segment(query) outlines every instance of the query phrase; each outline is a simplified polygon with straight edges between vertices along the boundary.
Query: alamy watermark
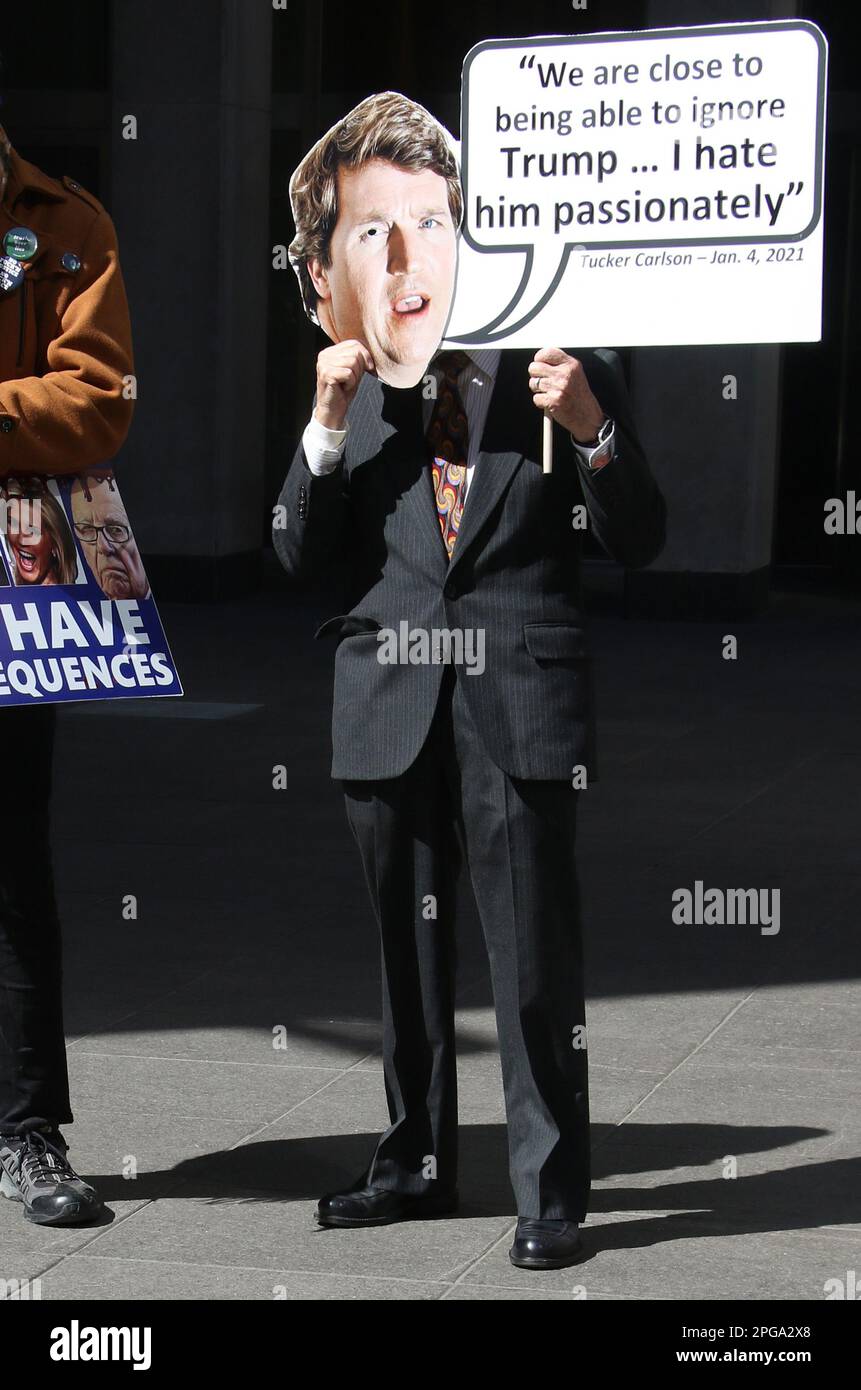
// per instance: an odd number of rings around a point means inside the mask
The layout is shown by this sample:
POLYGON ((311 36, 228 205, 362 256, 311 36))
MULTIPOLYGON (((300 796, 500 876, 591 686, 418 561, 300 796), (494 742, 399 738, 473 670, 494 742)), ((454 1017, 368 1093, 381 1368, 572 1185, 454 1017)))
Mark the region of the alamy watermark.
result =
POLYGON ((675 905, 672 912, 672 922, 681 925, 723 925, 746 924, 759 925, 761 935, 777 935, 780 930, 780 889, 705 888, 702 880, 696 880, 692 889, 680 888, 673 891, 672 900, 675 905))
POLYGON ((401 620, 397 628, 381 628, 376 635, 379 644, 377 658, 380 664, 422 665, 439 664, 452 664, 464 666, 469 675, 482 674, 485 668, 485 629, 411 628, 408 620, 401 620))
POLYGON ((40 538, 42 533, 41 501, 39 497, 20 496, 13 494, 8 496, 0 494, 0 534, 31 536, 36 539, 40 538))

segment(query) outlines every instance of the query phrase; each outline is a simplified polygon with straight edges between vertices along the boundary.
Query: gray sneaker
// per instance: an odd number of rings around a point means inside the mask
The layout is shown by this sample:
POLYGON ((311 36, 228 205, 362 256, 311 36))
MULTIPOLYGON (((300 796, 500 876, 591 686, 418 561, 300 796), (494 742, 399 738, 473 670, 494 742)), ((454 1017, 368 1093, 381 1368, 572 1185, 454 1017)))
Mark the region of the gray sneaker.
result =
POLYGON ((24 1217, 31 1222, 48 1225, 78 1224, 92 1221, 102 1212, 103 1206, 94 1188, 82 1180, 67 1161, 68 1148, 60 1132, 54 1129, 45 1131, 34 1130, 19 1136, 0 1136, 0 1195, 24 1204, 24 1217))

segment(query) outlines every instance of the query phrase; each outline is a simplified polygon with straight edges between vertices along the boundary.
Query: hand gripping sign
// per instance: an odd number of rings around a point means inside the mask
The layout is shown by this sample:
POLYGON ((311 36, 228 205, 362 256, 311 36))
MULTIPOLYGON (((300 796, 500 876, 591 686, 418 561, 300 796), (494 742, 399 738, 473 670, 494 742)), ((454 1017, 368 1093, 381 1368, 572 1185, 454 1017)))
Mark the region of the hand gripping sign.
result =
POLYGON ((465 211, 457 294, 445 340, 452 345, 538 346, 566 342, 660 345, 817 341, 821 335, 822 218, 827 43, 818 28, 805 20, 793 20, 564 37, 487 40, 471 50, 463 63, 462 168, 465 211))

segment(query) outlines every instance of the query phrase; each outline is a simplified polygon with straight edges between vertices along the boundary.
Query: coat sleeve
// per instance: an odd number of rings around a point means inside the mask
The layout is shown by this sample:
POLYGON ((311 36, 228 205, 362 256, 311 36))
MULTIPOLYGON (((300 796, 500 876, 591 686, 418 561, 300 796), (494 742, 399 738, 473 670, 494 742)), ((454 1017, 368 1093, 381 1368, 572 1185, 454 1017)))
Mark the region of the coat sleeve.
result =
POLYGON ((297 585, 337 585, 343 582, 346 565, 345 547, 348 523, 349 495, 343 463, 325 476, 315 476, 309 468, 300 441, 278 499, 272 533, 274 547, 283 568, 297 585))
POLYGON ((0 382, 0 475, 12 472, 46 474, 76 474, 108 463, 118 451, 127 434, 134 406, 123 379, 133 373, 132 343, 127 300, 119 262, 115 230, 108 214, 102 210, 95 218, 83 248, 82 268, 71 287, 62 294, 57 306, 58 328, 46 351, 47 370, 43 375, 22 377, 0 382))
POLYGON ((610 557, 628 568, 638 568, 649 564, 659 555, 665 543, 666 507, 637 435, 624 379, 609 363, 594 355, 587 370, 590 386, 604 411, 616 421, 615 456, 606 466, 593 473, 579 462, 582 490, 593 534, 610 557))

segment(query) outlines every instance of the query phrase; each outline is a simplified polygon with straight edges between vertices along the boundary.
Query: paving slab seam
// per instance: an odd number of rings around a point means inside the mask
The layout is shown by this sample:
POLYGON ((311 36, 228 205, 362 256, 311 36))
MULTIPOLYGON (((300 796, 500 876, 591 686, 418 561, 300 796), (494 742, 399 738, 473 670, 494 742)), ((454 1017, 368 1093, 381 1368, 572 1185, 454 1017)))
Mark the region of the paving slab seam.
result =
POLYGON ((692 835, 686 843, 699 838, 734 816, 741 810, 747 807, 792 775, 793 776, 806 765, 821 757, 823 753, 828 751, 828 745, 824 745, 804 756, 794 763, 785 767, 774 777, 757 791, 745 798, 730 809, 692 835))
MULTIPOLYGON (((553 1301, 561 1301, 563 1297, 568 1297, 572 1301, 589 1301, 591 1297, 615 1301, 625 1301, 648 1302, 655 1301, 684 1302, 688 1301, 671 1295, 652 1295, 646 1300, 634 1294, 628 1295, 609 1290, 590 1288, 586 1298, 582 1300, 567 1294, 562 1290, 555 1288, 547 1292, 557 1295, 553 1301)), ((473 1290, 491 1290, 512 1293, 526 1293, 528 1287, 524 1284, 502 1284, 483 1283, 465 1286, 473 1290)), ((573 1269, 582 1268, 576 1265, 573 1269)), ((589 1266, 582 1266, 583 1270, 589 1266)))
MULTIPOLYGON (((248 1123, 248 1116, 234 1116, 210 1110, 207 1114, 190 1114, 174 1111, 167 1112, 163 1109, 144 1108, 138 1105, 124 1112, 118 1106, 112 1113, 117 1114, 131 1114, 136 1117, 168 1118, 172 1121, 185 1121, 204 1122, 213 1120, 237 1124, 248 1123)), ((270 1121, 266 1121, 265 1128, 285 1117, 281 1112, 270 1121)), ((244 1143, 244 1138, 238 1142, 244 1143)), ((305 1099, 314 1098, 310 1096, 305 1099)))
POLYGON ((505 1241, 512 1241, 516 1228, 516 1219, 509 1225, 502 1234, 491 1240, 479 1254, 467 1262, 459 1274, 449 1280, 447 1275, 443 1275, 443 1280, 450 1282, 450 1288, 445 1294, 441 1295, 440 1301, 448 1297, 448 1293, 460 1285, 469 1273, 483 1260, 505 1241))
MULTIPOLYGON (((719 1232, 721 1236, 737 1236, 773 1234, 786 1238, 805 1240, 822 1233, 854 1241, 857 1228, 814 1225, 799 1227, 788 1226, 764 1231, 751 1220, 747 1221, 716 1214, 713 1209, 692 1209, 650 1207, 646 1209, 625 1208, 622 1218, 615 1220, 596 1220, 583 1227, 592 1232, 605 1229, 610 1230, 617 1226, 627 1224, 633 1220, 649 1220, 655 1222, 674 1221, 679 1227, 687 1226, 701 1232, 704 1238, 719 1232)), ((605 1212, 596 1212, 595 1217, 603 1217, 605 1212)), ((614 1212, 618 1214, 619 1209, 615 1207, 614 1212)), ((660 1193, 660 1187, 654 1190, 660 1193)))
MULTIPOLYGON (((631 756, 622 759, 618 766, 626 769, 637 763, 646 760, 655 752, 665 752, 669 746, 680 742, 692 734, 699 732, 702 727, 702 722, 675 731, 657 739, 654 743, 650 744, 631 756)), ((607 723, 614 722, 608 720, 607 723)))
POLYGON ((353 1064, 339 1072, 310 1094, 297 1101, 275 1117, 247 1133, 228 1148, 225 1152, 231 1152, 239 1148, 249 1140, 257 1137, 273 1126, 280 1123, 301 1106, 316 1098, 353 1070, 357 1064, 353 1064))
MULTIPOLYGON (((100 1227, 92 1233, 90 1239, 85 1240, 76 1252, 65 1252, 52 1262, 40 1269, 31 1277, 41 1278, 57 1268, 70 1258, 72 1253, 79 1253, 93 1245, 108 1231, 116 1229, 139 1211, 152 1204, 152 1198, 141 1202, 141 1206, 127 1213, 108 1225, 100 1227)), ((10 1301, 8 1294, 3 1301, 10 1301)))
MULTIPOLYGON (((237 953, 227 960, 218 962, 209 967, 198 975, 193 976, 165 994, 158 996, 156 1001, 150 999, 146 1004, 138 1006, 126 1013, 111 1019, 111 1023, 119 1023, 133 1018, 147 1008, 154 1002, 170 999, 219 970, 228 970, 235 963, 244 959, 243 953, 237 953)), ((89 1037, 98 1038, 103 1034, 98 1030, 92 1030, 82 1035, 68 1046, 76 1046, 82 1041, 89 1037)))
POLYGON ((120 1059, 125 1060, 171 1062, 194 1065, 255 1068, 261 1071, 270 1072, 280 1069, 334 1072, 338 1069, 334 1067, 326 1067, 320 1064, 308 1064, 284 1062, 270 1063, 239 1061, 224 1061, 212 1058, 191 1056, 186 1054, 180 1055, 92 1051, 86 1048, 81 1055, 90 1057, 114 1060, 120 1059))
POLYGON ((365 1283, 401 1283, 411 1287, 420 1286, 426 1287, 442 1285, 446 1288, 451 1286, 445 1278, 428 1279, 412 1278, 401 1275, 368 1275, 355 1272, 344 1274, 289 1267, 283 1264, 276 1264, 269 1266, 236 1266, 215 1260, 190 1261, 173 1258, 162 1260, 147 1257, 114 1255, 102 1257, 96 1257, 77 1252, 68 1252, 49 1270, 43 1271, 39 1278, 64 1264, 79 1258, 97 1263, 108 1260, 130 1266, 135 1264, 146 1265, 156 1268, 166 1265, 194 1270, 198 1269, 229 1270, 244 1273, 274 1274, 325 1279, 340 1279, 355 1280, 365 1283))
POLYGON ((661 1080, 657 1082, 622 1118, 605 1136, 594 1145, 593 1152, 605 1145, 616 1131, 630 1119, 663 1084, 678 1071, 712 1039, 736 1013, 740 1011, 758 991, 754 989, 732 1007, 729 1011, 689 1053, 672 1067, 661 1080))

